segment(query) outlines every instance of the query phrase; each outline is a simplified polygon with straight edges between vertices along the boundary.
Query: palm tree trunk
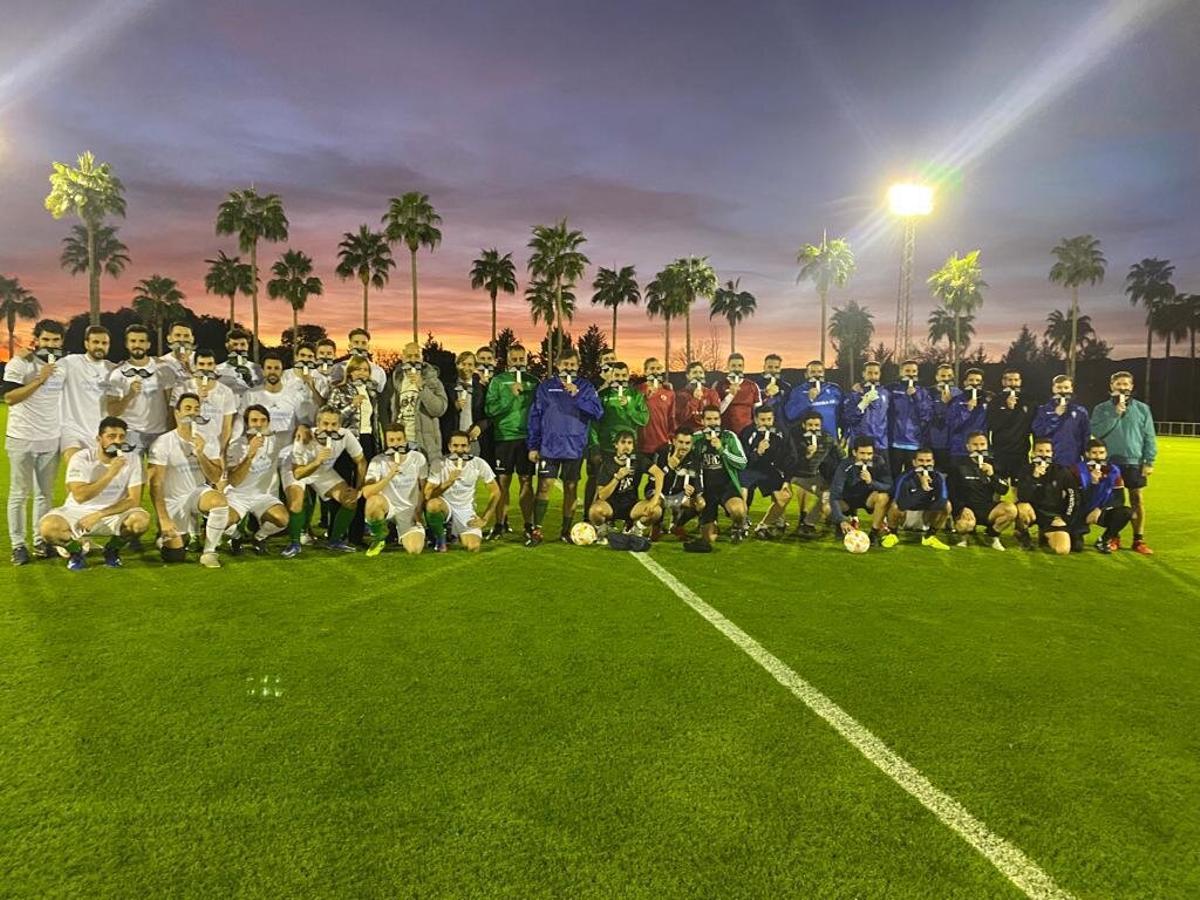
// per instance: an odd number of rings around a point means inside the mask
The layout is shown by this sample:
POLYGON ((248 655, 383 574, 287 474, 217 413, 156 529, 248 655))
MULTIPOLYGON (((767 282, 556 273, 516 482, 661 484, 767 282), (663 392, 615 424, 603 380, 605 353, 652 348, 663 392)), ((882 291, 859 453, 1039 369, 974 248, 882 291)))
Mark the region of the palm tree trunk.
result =
POLYGON ((497 291, 492 289, 491 294, 491 346, 494 352, 496 345, 497 319, 497 291))
POLYGON ((821 309, 820 344, 820 352, 819 357, 823 367, 826 361, 827 316, 827 291, 820 291, 821 309))
POLYGON ((664 316, 665 328, 665 351, 664 366, 665 374, 669 376, 671 369, 671 359, 670 355, 671 351, 671 321, 670 316, 664 316))
POLYGON ((229 317, 229 329, 233 329, 235 322, 235 302, 236 292, 229 294, 229 302, 230 306, 229 317))
POLYGON ((690 311, 691 305, 689 302, 685 315, 685 353, 687 357, 686 364, 690 364, 693 359, 692 352, 692 342, 690 324, 690 311))
POLYGON ((8 346, 8 359, 10 362, 13 358, 15 350, 15 338, 14 334, 15 326, 15 315, 10 311, 7 316, 8 346))
POLYGON ((1144 385, 1144 390, 1145 402, 1150 403, 1151 399, 1152 345, 1153 329, 1148 323, 1147 332, 1146 365, 1144 385))
POLYGON ((100 325, 100 308, 99 275, 96 250, 96 226, 90 222, 86 222, 88 263, 90 325, 100 325))
POLYGON ((294 305, 292 306, 293 314, 292 341, 293 357, 294 359, 295 349, 299 342, 298 321, 298 310, 294 305))
POLYGON ((363 328, 369 330, 368 323, 369 285, 369 276, 363 276, 363 328))
POLYGON ((1078 287, 1072 284, 1071 330, 1070 339, 1070 345, 1068 353, 1068 374, 1074 382, 1076 367, 1076 351, 1078 332, 1077 333, 1078 315, 1078 287))
POLYGON ((419 332, 418 313, 418 294, 417 285, 418 281, 417 268, 417 255, 416 250, 410 249, 411 263, 412 316, 413 343, 419 343, 418 332, 419 332))
POLYGON ((731 320, 730 324, 731 338, 731 342, 730 351, 731 355, 736 352, 736 344, 735 325, 731 320))
POLYGON ((561 355, 563 329, 562 327, 561 287, 558 279, 556 278, 555 283, 554 318, 555 329, 551 345, 547 348, 550 352, 550 370, 553 372, 555 362, 561 355))
POLYGON ((1195 391, 1196 347, 1196 327, 1190 327, 1190 351, 1189 356, 1190 360, 1189 373, 1189 389, 1188 396, 1192 399, 1194 405, 1196 396, 1195 391))
POLYGON ((1170 396, 1169 386, 1171 370, 1171 359, 1170 361, 1172 337, 1168 331, 1165 341, 1165 351, 1164 355, 1165 365, 1165 369, 1163 397, 1163 408, 1166 413, 1166 418, 1171 418, 1170 412, 1167 408, 1170 401, 1170 396))
POLYGON ((955 333, 953 351, 953 361, 956 385, 960 381, 959 374, 959 353, 960 331, 960 319, 957 310, 954 315, 955 333))
POLYGON ((614 304, 613 309, 612 343, 611 348, 615 354, 616 351, 617 335, 617 323, 618 307, 614 304))
POLYGON ((253 356, 255 362, 259 362, 260 356, 258 298, 257 240, 252 244, 250 255, 253 282, 252 303, 253 356))
POLYGON ((161 355, 164 353, 163 344, 163 318, 161 314, 156 317, 157 352, 161 355))

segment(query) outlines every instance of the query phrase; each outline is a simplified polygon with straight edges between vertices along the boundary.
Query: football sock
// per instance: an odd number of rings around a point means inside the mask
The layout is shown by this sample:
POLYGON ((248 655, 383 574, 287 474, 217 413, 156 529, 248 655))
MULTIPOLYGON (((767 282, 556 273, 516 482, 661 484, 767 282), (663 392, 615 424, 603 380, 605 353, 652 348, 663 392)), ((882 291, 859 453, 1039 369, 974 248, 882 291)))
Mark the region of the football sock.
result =
POLYGON ((230 510, 228 506, 220 506, 209 511, 205 527, 204 553, 215 552, 219 544, 224 531, 228 524, 230 510))
POLYGON ((82 553, 82 545, 78 540, 72 539, 66 543, 66 549, 72 554, 78 554, 82 553))
POLYGON ((265 540, 283 530, 285 526, 278 525, 264 518, 259 529, 254 535, 254 539, 257 541, 265 540))
POLYGON ((371 533, 373 538, 376 542, 386 540, 387 532, 387 522, 385 518, 378 520, 368 520, 366 523, 371 533))
POLYGON ((430 531, 437 540, 443 539, 445 534, 446 515, 439 513, 427 512, 425 516, 426 523, 430 531))
POLYGON ((126 541, 125 539, 119 536, 113 536, 108 542, 105 547, 106 551, 111 551, 115 552, 120 550, 125 545, 126 541))
POLYGON ((299 543, 302 531, 306 520, 304 512, 289 513, 288 530, 290 541, 294 544, 299 543))
POLYGON ((345 507, 339 504, 336 512, 334 515, 333 522, 330 533, 330 539, 334 541, 340 541, 344 539, 348 530, 354 514, 354 509, 345 507))
POLYGON ((534 518, 534 528, 540 528, 548 508, 549 502, 540 498, 535 501, 534 518))

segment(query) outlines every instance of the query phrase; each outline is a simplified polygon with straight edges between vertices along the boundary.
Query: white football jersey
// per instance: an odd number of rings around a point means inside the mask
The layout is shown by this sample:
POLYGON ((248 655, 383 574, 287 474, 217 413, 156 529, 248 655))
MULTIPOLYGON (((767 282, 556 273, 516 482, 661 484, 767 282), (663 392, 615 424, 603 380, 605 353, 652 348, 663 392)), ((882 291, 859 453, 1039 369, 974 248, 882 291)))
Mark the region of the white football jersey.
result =
MULTIPOLYGON (((22 402, 9 406, 6 435, 10 438, 32 441, 57 440, 61 432, 61 403, 65 380, 61 360, 56 363, 54 372, 47 380, 22 402)), ((17 386, 29 385, 48 364, 35 357, 31 358, 15 357, 5 366, 4 381, 17 386)))
POLYGON ((338 439, 319 438, 314 435, 313 439, 305 443, 297 441, 293 443, 292 458, 294 465, 306 465, 315 460, 322 446, 328 446, 331 452, 329 458, 323 461, 317 471, 331 470, 339 456, 345 451, 353 458, 360 458, 363 454, 362 446, 355 435, 343 428, 338 439))
POLYGON ((459 478, 441 495, 450 506, 463 508, 474 505, 476 487, 477 483, 491 484, 496 478, 489 464, 480 457, 474 456, 467 460, 456 460, 446 457, 437 465, 431 468, 428 477, 428 482, 437 485, 448 479, 452 471, 459 471, 459 478))
MULTIPOLYGON (((247 496, 274 492, 273 487, 281 454, 288 445, 278 436, 272 434, 266 436, 263 445, 251 461, 249 470, 244 479, 237 485, 230 483, 228 491, 247 496)), ((249 439, 245 434, 231 442, 226 455, 228 473, 243 462, 249 449, 249 439)))
MULTIPOLYGON (((207 480, 202 470, 193 445, 184 439, 176 429, 157 438, 150 447, 148 459, 150 465, 164 467, 163 487, 164 497, 168 505, 179 504, 186 500, 196 488, 206 484, 207 480)), ((219 446, 206 440, 203 452, 210 460, 219 461, 219 446)))
MULTIPOLYGON (((394 512, 408 513, 414 511, 419 501, 421 489, 420 482, 428 477, 428 464, 425 455, 419 450, 412 450, 403 455, 398 472, 388 483, 381 493, 389 501, 394 512)), ((379 482, 385 479, 393 462, 393 453, 385 452, 378 455, 369 463, 366 482, 379 482)))
POLYGON ((114 364, 106 359, 94 360, 86 353, 70 354, 57 363, 65 378, 60 407, 63 428, 89 435, 96 434, 100 420, 106 415, 107 381, 114 364))
POLYGON ((139 363, 127 360, 116 365, 108 377, 108 392, 110 396, 123 397, 129 394, 135 381, 141 381, 141 391, 132 398, 121 416, 130 430, 150 434, 160 434, 168 431, 168 398, 170 390, 175 384, 174 374, 171 370, 158 364, 157 360, 149 357, 139 363))
MULTIPOLYGON (((112 505, 125 497, 131 488, 142 486, 143 479, 140 453, 135 450, 125 454, 126 462, 122 469, 105 488, 91 499, 83 503, 76 502, 69 490, 63 507, 69 510, 87 512, 98 511, 112 505)), ((65 481, 68 486, 73 483, 93 484, 102 477, 110 459, 95 446, 82 449, 73 455, 68 466, 65 481)))

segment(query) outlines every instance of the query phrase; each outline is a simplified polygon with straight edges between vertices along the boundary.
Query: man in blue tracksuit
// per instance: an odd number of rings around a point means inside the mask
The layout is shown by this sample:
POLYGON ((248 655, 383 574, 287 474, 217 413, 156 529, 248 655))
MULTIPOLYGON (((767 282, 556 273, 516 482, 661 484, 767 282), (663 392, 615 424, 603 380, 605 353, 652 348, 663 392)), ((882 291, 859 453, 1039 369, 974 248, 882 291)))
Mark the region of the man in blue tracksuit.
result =
POLYGON ((792 388, 791 384, 782 378, 782 358, 779 354, 771 353, 764 358, 762 375, 755 379, 760 389, 761 406, 774 410, 776 427, 784 428, 785 416, 785 406, 792 388))
POLYGON ((830 519, 835 528, 835 537, 840 537, 853 529, 858 510, 865 509, 871 513, 870 542, 878 545, 884 528, 893 484, 886 459, 876 453, 873 439, 866 435, 860 435, 850 443, 850 456, 839 462, 834 471, 830 488, 830 519))
POLYGON ((950 404, 962 392, 955 386, 954 368, 948 364, 940 364, 936 371, 935 386, 931 391, 931 399, 932 409, 928 444, 934 450, 936 468, 943 472, 949 472, 952 465, 948 424, 947 420, 950 404))
POLYGON ((1059 375, 1054 378, 1052 383, 1053 399, 1037 408, 1032 427, 1035 438, 1049 438, 1053 448, 1053 463, 1073 469, 1083 456, 1086 444, 1090 437, 1090 418, 1087 408, 1073 399, 1073 382, 1069 376, 1059 375))
POLYGON ((876 456, 886 462, 889 442, 889 393, 880 385, 881 367, 877 362, 867 362, 863 369, 862 381, 843 398, 841 410, 841 425, 847 442, 852 444, 857 437, 868 436, 872 438, 876 452, 876 456))
POLYGON ((932 450, 926 447, 918 450, 913 457, 912 466, 899 476, 894 485, 888 515, 891 532, 881 540, 881 546, 888 548, 896 546, 899 540, 898 532, 904 526, 909 513, 918 513, 922 530, 921 545, 939 550, 948 550, 949 546, 937 538, 937 533, 948 520, 951 512, 946 475, 935 469, 932 450))
POLYGON ((988 408, 990 396, 983 388, 984 373, 981 369, 971 368, 965 372, 962 393, 950 402, 945 418, 948 436, 949 450, 952 465, 967 456, 966 441, 967 435, 977 432, 987 432, 988 408))
POLYGON ((918 364, 911 360, 903 363, 900 368, 900 379, 886 388, 889 399, 889 460, 893 479, 897 478, 910 464, 917 449, 924 445, 932 416, 932 397, 927 389, 917 384, 918 364))
POLYGON ((1072 525, 1072 552, 1083 550, 1083 541, 1092 525, 1098 525, 1105 530, 1095 543, 1096 550, 1104 554, 1110 554, 1120 546, 1119 535, 1132 519, 1133 512, 1125 501, 1123 473, 1120 467, 1109 460, 1105 443, 1098 439, 1090 439, 1086 451, 1086 459, 1075 466, 1080 488, 1079 503, 1072 525))
POLYGON ((542 525, 548 505, 549 494, 556 480, 561 479, 563 483, 563 513, 560 539, 568 544, 583 457, 587 448, 589 425, 603 416, 603 409, 594 385, 578 376, 579 358, 574 350, 566 349, 557 361, 557 372, 539 384, 529 414, 527 443, 530 460, 538 465, 538 488, 535 503, 533 527, 526 541, 526 546, 536 546, 542 542, 542 525))
POLYGON ((825 369, 822 363, 814 360, 806 366, 806 381, 792 388, 784 404, 784 424, 791 429, 801 427, 804 417, 810 412, 816 412, 822 417, 822 430, 838 440, 840 411, 843 398, 841 388, 836 384, 825 381, 825 369))

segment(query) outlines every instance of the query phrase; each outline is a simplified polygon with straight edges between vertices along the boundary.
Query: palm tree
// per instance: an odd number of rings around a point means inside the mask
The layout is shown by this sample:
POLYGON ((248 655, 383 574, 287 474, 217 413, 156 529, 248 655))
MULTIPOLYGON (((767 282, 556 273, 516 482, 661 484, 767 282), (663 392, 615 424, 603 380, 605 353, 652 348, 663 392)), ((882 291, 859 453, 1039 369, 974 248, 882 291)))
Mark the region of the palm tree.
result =
POLYGON ((617 334, 618 310, 623 304, 636 305, 641 301, 641 291, 637 281, 635 266, 626 266, 619 269, 602 267, 598 270, 592 286, 594 291, 591 302, 602 305, 612 310, 613 322, 611 335, 612 339, 611 349, 615 352, 617 348, 617 334))
POLYGON ((323 296, 323 284, 320 278, 312 275, 313 261, 305 252, 288 249, 272 267, 272 273, 275 277, 267 283, 268 296, 272 299, 284 299, 290 304, 293 313, 292 334, 295 343, 299 332, 298 313, 305 308, 309 296, 323 296))
POLYGON ((935 298, 939 299, 955 320, 955 338, 952 343, 954 368, 956 382, 959 375, 959 349, 962 345, 961 334, 961 320, 964 315, 972 315, 983 303, 982 289, 988 286, 983 280, 979 262, 980 250, 974 250, 960 257, 956 253, 951 255, 940 269, 934 272, 927 281, 935 298))
POLYGON ((251 296, 253 289, 253 271, 250 264, 241 262, 239 257, 228 257, 224 251, 219 251, 217 258, 204 260, 210 267, 204 278, 206 292, 229 299, 229 328, 235 327, 235 295, 251 296))
POLYGON ((945 340, 950 347, 952 356, 956 352, 961 357, 975 333, 974 314, 959 317, 957 324, 954 316, 943 307, 936 307, 931 312, 927 321, 929 327, 928 336, 929 343, 935 346, 945 340), (956 344, 960 339, 962 344, 956 344))
POLYGON ((645 286, 646 309, 650 318, 662 318, 664 322, 665 340, 664 362, 665 371, 669 376, 671 365, 671 320, 683 312, 685 301, 678 284, 677 273, 670 265, 657 274, 653 280, 645 286))
POLYGON ((1056 309, 1049 314, 1046 320, 1047 326, 1044 332, 1045 338, 1069 360, 1077 357, 1089 343, 1095 340, 1096 334, 1089 315, 1078 316, 1074 318, 1056 309))
POLYGON ((412 318, 413 342, 418 341, 418 299, 417 252, 422 247, 426 247, 432 252, 442 240, 442 234, 438 227, 443 221, 430 203, 428 195, 414 191, 390 199, 388 210, 382 218, 385 228, 386 239, 391 243, 402 242, 409 248, 411 258, 412 318))
POLYGON ((8 334, 8 359, 12 360, 15 350, 15 342, 14 333, 17 319, 37 319, 41 314, 40 302, 27 289, 21 286, 18 279, 0 276, 0 314, 4 317, 8 334))
MULTIPOLYGON (((97 228, 95 236, 95 253, 97 265, 102 272, 114 278, 118 278, 130 262, 127 246, 116 237, 118 229, 114 226, 101 225, 97 228)), ((73 225, 70 234, 62 240, 63 248, 60 257, 60 266, 72 275, 76 275, 88 272, 88 238, 87 229, 81 225, 73 225)))
POLYGON ((1194 401, 1196 397, 1195 386, 1196 364, 1196 335, 1200 327, 1200 294, 1194 293, 1177 295, 1177 301, 1183 305, 1186 310, 1185 318, 1190 342, 1189 356, 1190 360, 1189 375, 1189 395, 1194 401))
POLYGON ((530 306, 531 318, 534 324, 545 321, 548 335, 555 330, 561 332, 566 324, 572 321, 576 310, 576 296, 571 288, 562 288, 557 293, 549 283, 538 280, 530 281, 525 291, 525 298, 530 306))
POLYGON ((868 346, 874 330, 873 316, 868 309, 860 306, 852 299, 844 308, 835 307, 829 323, 829 335, 834 344, 840 360, 845 362, 848 372, 848 379, 852 381, 857 378, 858 363, 868 346))
POLYGON ((1125 280, 1125 293, 1129 296, 1131 304, 1145 306, 1147 313, 1146 319, 1147 329, 1146 368, 1144 386, 1147 399, 1150 395, 1151 363, 1151 354, 1154 331, 1153 317, 1155 308, 1161 303, 1169 301, 1175 297, 1176 291, 1170 280, 1174 273, 1174 267, 1169 261, 1156 258, 1145 258, 1131 266, 1125 280))
POLYGON ((1049 273, 1049 281, 1063 285, 1071 289, 1070 333, 1065 346, 1068 359, 1068 375, 1074 378, 1077 349, 1082 345, 1082 339, 1077 332, 1075 324, 1079 322, 1078 303, 1078 287, 1085 282, 1094 285, 1103 280, 1107 262, 1100 248, 1100 241, 1089 234, 1064 239, 1051 250, 1056 260, 1049 273))
POLYGON ((153 274, 148 278, 140 280, 136 285, 132 305, 133 310, 142 322, 155 331, 157 338, 157 352, 162 353, 164 348, 163 329, 166 323, 179 320, 187 312, 180 303, 185 297, 175 280, 158 274, 153 274))
POLYGON ((797 252, 797 261, 800 266, 797 283, 807 280, 812 281, 816 287, 821 301, 820 360, 824 365, 826 354, 827 315, 827 298, 831 289, 844 287, 853 273, 856 265, 853 252, 845 239, 836 238, 830 242, 823 232, 821 245, 807 244, 797 252))
POLYGON ((1186 305, 1181 303, 1178 295, 1156 305, 1152 313, 1154 333, 1165 341, 1164 359, 1166 360, 1166 373, 1163 380, 1164 384, 1163 395, 1165 399, 1170 397, 1169 385, 1171 370, 1170 362, 1172 343, 1184 340, 1187 336, 1190 311, 1186 305))
POLYGON ((511 253, 500 255, 498 250, 494 248, 489 250, 482 250, 480 257, 474 260, 470 274, 472 289, 484 289, 489 293, 491 300, 491 346, 495 349, 497 332, 497 297, 500 292, 515 294, 517 287, 515 268, 511 253))
POLYGON ((338 246, 338 264, 334 272, 342 279, 356 278, 362 283, 363 297, 363 328, 368 328, 368 310, 369 288, 383 289, 389 279, 389 272, 395 265, 388 240, 383 232, 372 232, 364 222, 357 233, 346 232, 338 246))
POLYGON ((259 239, 274 242, 287 240, 289 224, 284 211, 281 199, 277 194, 260 195, 252 187, 239 191, 232 191, 219 206, 216 222, 216 234, 221 235, 237 235, 241 252, 249 252, 252 277, 252 326, 254 359, 258 360, 260 351, 259 336, 258 295, 259 276, 257 250, 259 239))
POLYGON ((685 319, 685 347, 688 360, 692 358, 692 347, 690 321, 690 311, 699 297, 711 298, 715 292, 718 284, 715 273, 707 257, 690 256, 677 259, 670 265, 675 271, 680 293, 680 301, 683 305, 682 313, 685 319))
MULTIPOLYGON (((583 276, 584 270, 591 260, 579 249, 587 240, 581 231, 568 229, 566 218, 553 225, 533 226, 531 238, 527 245, 531 252, 527 267, 534 279, 543 282, 556 296, 556 322, 564 319, 562 295, 564 291, 572 291, 577 280, 583 276)), ((561 330, 555 336, 548 367, 553 371, 554 361, 561 349, 561 330)))
POLYGON ((97 233, 107 215, 125 216, 124 185, 113 173, 109 163, 97 163, 92 153, 88 151, 79 155, 76 167, 55 161, 49 178, 51 190, 45 201, 45 207, 56 220, 70 213, 78 216, 83 224, 86 236, 89 284, 89 324, 98 325, 100 321, 100 264, 97 254, 97 233))
POLYGON ((757 299, 749 292, 740 290, 740 279, 727 281, 725 286, 716 290, 710 304, 710 319, 720 316, 724 317, 729 324, 731 337, 730 350, 731 354, 736 352, 736 326, 756 313, 757 299))

